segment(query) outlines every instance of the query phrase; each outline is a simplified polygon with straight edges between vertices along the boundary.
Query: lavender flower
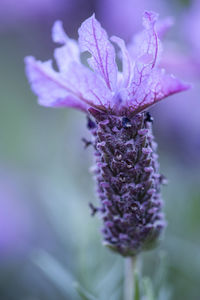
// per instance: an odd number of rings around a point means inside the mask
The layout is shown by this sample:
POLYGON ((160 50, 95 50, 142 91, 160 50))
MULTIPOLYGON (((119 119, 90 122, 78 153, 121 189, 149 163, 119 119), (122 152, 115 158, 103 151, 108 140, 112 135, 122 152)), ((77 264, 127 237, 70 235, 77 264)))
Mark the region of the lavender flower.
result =
POLYGON ((100 207, 93 208, 94 214, 97 210, 103 220, 103 234, 105 244, 123 255, 134 255, 143 249, 149 248, 155 241, 160 234, 165 224, 164 217, 161 211, 162 203, 160 189, 163 179, 159 173, 157 160, 156 147, 152 132, 152 120, 146 109, 169 95, 189 89, 189 85, 183 83, 171 75, 166 74, 164 70, 158 67, 159 58, 161 54, 161 45, 155 29, 157 15, 152 12, 145 12, 143 20, 144 31, 138 34, 130 48, 131 54, 127 49, 123 40, 114 36, 110 40, 120 48, 122 55, 122 73, 117 68, 114 46, 109 41, 107 34, 93 15, 82 24, 79 30, 79 43, 67 37, 62 28, 61 22, 57 21, 53 28, 53 40, 63 46, 56 49, 54 54, 59 70, 58 72, 53 69, 51 60, 43 63, 31 57, 26 57, 26 71, 33 90, 39 98, 39 103, 44 106, 59 107, 73 107, 89 113, 91 117, 88 126, 93 136, 93 144, 95 152, 96 167, 94 171, 97 183, 97 192, 101 202, 100 207), (81 64, 79 51, 88 52, 92 55, 88 60, 89 68, 81 64))

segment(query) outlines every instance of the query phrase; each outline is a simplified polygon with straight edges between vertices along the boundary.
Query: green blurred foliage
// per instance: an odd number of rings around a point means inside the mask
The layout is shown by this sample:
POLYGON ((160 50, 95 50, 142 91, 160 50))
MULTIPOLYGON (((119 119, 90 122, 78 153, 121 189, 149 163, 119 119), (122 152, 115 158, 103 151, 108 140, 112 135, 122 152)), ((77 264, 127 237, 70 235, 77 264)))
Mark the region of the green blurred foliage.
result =
POLYGON ((190 5, 192 1, 190 0, 179 0, 180 4, 184 6, 189 6, 190 5))

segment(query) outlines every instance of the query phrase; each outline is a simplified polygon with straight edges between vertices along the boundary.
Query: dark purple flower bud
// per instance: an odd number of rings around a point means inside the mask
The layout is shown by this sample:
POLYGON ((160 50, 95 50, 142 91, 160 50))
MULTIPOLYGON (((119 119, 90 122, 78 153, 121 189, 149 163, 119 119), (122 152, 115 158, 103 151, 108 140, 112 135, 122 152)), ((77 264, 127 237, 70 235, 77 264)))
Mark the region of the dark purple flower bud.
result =
POLYGON ((161 212, 162 206, 162 199, 160 193, 161 180, 162 176, 159 173, 159 166, 157 161, 156 146, 152 132, 152 124, 149 114, 141 113, 131 117, 120 117, 98 112, 90 108, 90 112, 96 122, 97 126, 92 128, 91 132, 94 138, 93 144, 95 149, 96 167, 95 175, 97 183, 97 193, 100 199, 101 203, 98 211, 103 221, 103 233, 105 245, 125 256, 130 255, 135 255, 142 250, 147 249, 153 246, 165 226, 164 216, 161 212))

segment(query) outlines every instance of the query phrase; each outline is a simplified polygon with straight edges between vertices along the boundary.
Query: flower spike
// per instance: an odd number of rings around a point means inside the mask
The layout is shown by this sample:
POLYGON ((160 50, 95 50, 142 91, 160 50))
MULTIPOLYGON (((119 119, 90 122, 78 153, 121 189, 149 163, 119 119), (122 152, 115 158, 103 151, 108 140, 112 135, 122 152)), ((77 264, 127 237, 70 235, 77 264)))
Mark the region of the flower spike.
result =
MULTIPOLYGON (((53 41, 61 45, 55 50, 54 55, 59 71, 54 71, 51 61, 41 62, 32 57, 26 57, 26 72, 33 91, 38 97, 39 103, 44 106, 61 107, 72 107, 83 111, 88 114, 88 128, 92 135, 93 139, 89 144, 93 145, 95 156, 95 164, 94 173, 97 185, 97 193, 101 202, 97 208, 90 204, 93 215, 97 213, 101 216, 103 223, 102 233, 104 242, 108 247, 124 256, 136 256, 140 251, 151 248, 158 239, 166 224, 162 209, 163 203, 161 193, 161 186, 164 182, 163 177, 159 172, 158 156, 156 152, 157 145, 152 132, 152 118, 146 110, 154 104, 172 94, 186 90, 190 87, 172 75, 166 74, 164 70, 159 67, 159 61, 162 51, 161 43, 157 33, 156 27, 158 15, 152 12, 145 12, 143 19, 144 30, 136 36, 127 49, 123 40, 117 37, 113 37, 109 40, 106 32, 93 15, 84 22, 79 29, 79 43, 71 39, 65 34, 61 22, 57 21, 54 25, 52 33, 53 41), (122 55, 122 73, 118 70, 115 58, 115 50, 111 41, 119 47, 122 55), (80 52, 89 52, 91 56, 88 60, 90 68, 82 64, 80 58, 80 52)), ((169 25, 163 23, 161 27, 157 26, 160 37, 169 25)))

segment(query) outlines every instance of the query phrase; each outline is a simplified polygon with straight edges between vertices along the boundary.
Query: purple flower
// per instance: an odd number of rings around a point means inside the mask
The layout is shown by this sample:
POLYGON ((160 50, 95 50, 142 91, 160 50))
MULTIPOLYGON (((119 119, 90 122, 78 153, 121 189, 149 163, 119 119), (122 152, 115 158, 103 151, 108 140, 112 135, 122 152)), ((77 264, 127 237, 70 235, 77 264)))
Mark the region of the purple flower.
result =
POLYGON ((134 255, 143 249, 149 248, 160 234, 165 224, 164 217, 161 212, 162 204, 160 189, 163 179, 158 170, 156 147, 152 133, 152 120, 149 114, 144 112, 149 107, 166 97, 177 92, 186 90, 190 87, 173 76, 167 74, 158 65, 162 49, 155 27, 157 16, 154 12, 145 12, 143 20, 144 31, 137 35, 127 50, 124 41, 117 37, 112 37, 111 41, 117 45, 122 55, 122 72, 117 67, 114 47, 109 40, 107 34, 93 15, 82 24, 79 30, 79 44, 75 41, 68 38, 62 28, 61 22, 57 21, 53 28, 53 40, 63 46, 56 49, 54 55, 59 71, 53 70, 51 60, 43 63, 31 57, 26 57, 26 71, 33 90, 39 98, 39 103, 44 106, 77 108, 89 113, 93 119, 89 121, 88 126, 93 136, 93 144, 95 151, 97 191, 102 204, 97 208, 92 207, 94 213, 98 211, 104 222, 103 232, 105 244, 124 255, 134 255), (82 64, 80 58, 80 52, 89 52, 91 56, 88 60, 89 68, 82 64))
POLYGON ((117 67, 114 47, 109 41, 106 33, 95 18, 94 15, 85 21, 81 26, 79 30, 79 44, 75 41, 67 37, 62 28, 61 22, 57 21, 54 25, 52 34, 54 42, 64 45, 56 49, 54 55, 60 72, 55 71, 52 67, 52 61, 42 62, 36 60, 32 57, 26 57, 26 65, 27 75, 32 86, 33 91, 38 95, 40 104, 46 106, 62 106, 78 108, 87 111, 90 106, 102 111, 117 115, 123 115, 127 112, 135 114, 141 111, 168 96, 177 92, 188 89, 188 85, 181 82, 158 67, 158 58, 161 51, 160 42, 154 28, 157 18, 157 14, 145 12, 143 21, 145 29, 142 33, 138 35, 132 48, 135 53, 135 61, 133 61, 123 41, 117 37, 112 37, 111 40, 118 45, 122 53, 123 72, 119 72, 117 67), (81 63, 80 58, 80 52, 88 51, 91 55, 88 61, 91 70, 81 63))

